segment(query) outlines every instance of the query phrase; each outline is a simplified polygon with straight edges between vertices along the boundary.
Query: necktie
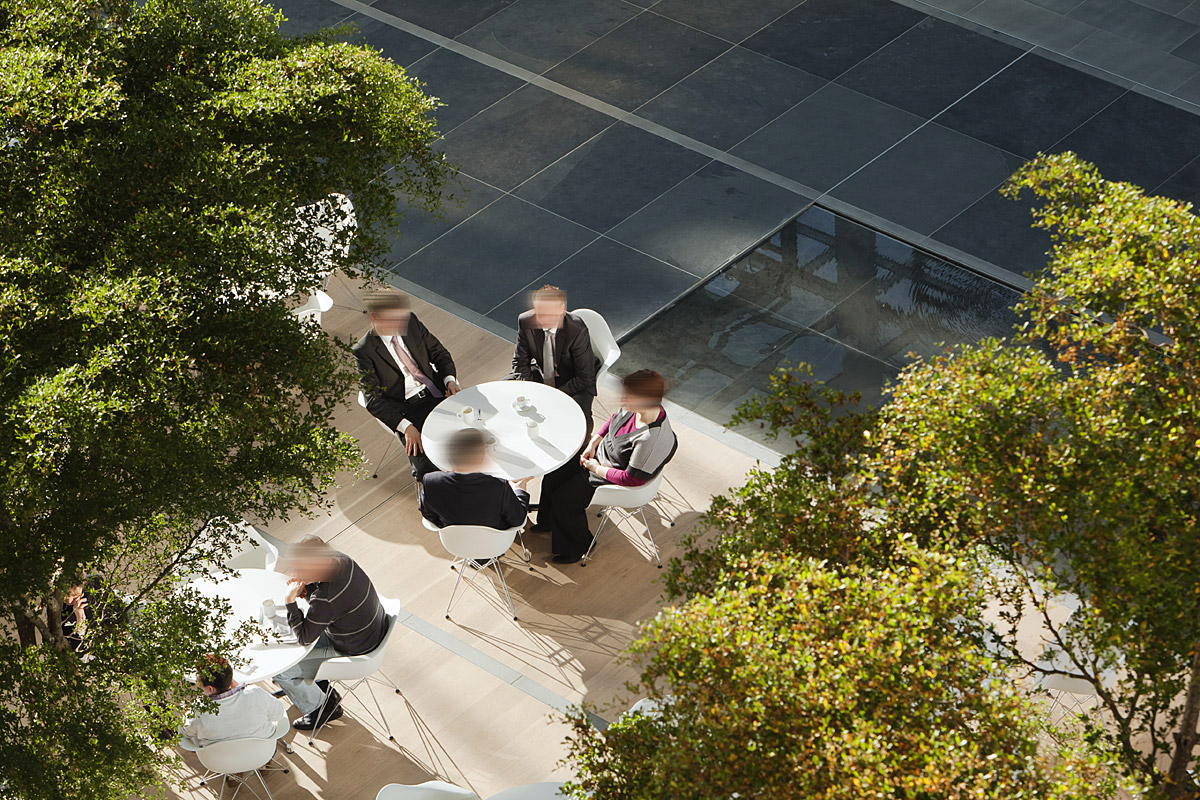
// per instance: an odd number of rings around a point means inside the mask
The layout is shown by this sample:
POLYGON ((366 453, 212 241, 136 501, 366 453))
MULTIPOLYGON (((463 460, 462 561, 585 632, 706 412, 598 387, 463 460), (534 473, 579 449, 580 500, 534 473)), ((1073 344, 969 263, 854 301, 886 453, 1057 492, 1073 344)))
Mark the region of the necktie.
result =
POLYGON ((436 384, 421 371, 411 356, 402 345, 400 337, 394 336, 392 340, 394 349, 402 364, 412 377, 426 387, 435 398, 440 398, 444 396, 443 392, 437 388, 436 384))
POLYGON ((542 359, 543 365, 543 375, 544 383, 551 386, 555 385, 554 345, 554 333, 548 330, 545 332, 542 359))

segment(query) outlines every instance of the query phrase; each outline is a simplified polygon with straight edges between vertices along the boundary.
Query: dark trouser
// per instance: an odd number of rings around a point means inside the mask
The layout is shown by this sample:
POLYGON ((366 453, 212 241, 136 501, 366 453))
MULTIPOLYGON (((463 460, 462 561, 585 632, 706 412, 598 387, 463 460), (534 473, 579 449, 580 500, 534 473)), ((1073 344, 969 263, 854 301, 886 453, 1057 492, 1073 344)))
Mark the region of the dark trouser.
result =
POLYGON ((552 551, 560 556, 581 557, 591 545, 592 540, 586 511, 594 495, 596 488, 588 479, 589 473, 574 461, 543 477, 539 511, 539 521, 550 526, 552 537, 552 551))
MULTIPOLYGON (((405 410, 405 417, 418 431, 422 431, 424 422, 435 407, 441 402, 441 398, 428 397, 417 401, 405 410)), ((427 474, 439 470, 423 451, 413 455, 409 454, 409 460, 418 482, 427 474)), ((402 447, 406 444, 404 435, 398 433, 402 447)))

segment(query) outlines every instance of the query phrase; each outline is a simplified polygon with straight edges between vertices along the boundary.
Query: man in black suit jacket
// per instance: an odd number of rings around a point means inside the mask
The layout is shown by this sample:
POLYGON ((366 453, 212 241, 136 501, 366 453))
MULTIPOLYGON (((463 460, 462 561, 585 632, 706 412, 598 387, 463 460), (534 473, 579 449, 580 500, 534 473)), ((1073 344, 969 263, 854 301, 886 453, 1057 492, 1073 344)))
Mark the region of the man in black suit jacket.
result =
POLYGON ((436 468, 424 453, 420 431, 427 416, 443 397, 457 393, 460 388, 455 376, 455 367, 451 354, 410 310, 407 296, 398 292, 379 292, 368 297, 366 302, 373 328, 365 334, 353 348, 359 371, 362 390, 366 398, 368 411, 403 438, 415 475, 419 479, 436 468))
POLYGON ((532 308, 518 317, 518 336, 513 362, 513 375, 519 379, 542 382, 554 386, 572 397, 583 409, 589 436, 593 425, 591 410, 597 392, 596 377, 601 363, 592 350, 588 329, 580 318, 566 311, 566 291, 547 284, 533 292, 532 308), (546 348, 550 337, 550 349, 546 348))
POLYGON ((479 429, 470 428, 457 431, 447 443, 447 452, 453 471, 431 472, 424 476, 420 505, 421 514, 439 528, 455 525, 479 525, 501 530, 524 526, 527 517, 529 496, 524 487, 529 478, 512 483, 485 473, 487 455, 483 433, 479 429))

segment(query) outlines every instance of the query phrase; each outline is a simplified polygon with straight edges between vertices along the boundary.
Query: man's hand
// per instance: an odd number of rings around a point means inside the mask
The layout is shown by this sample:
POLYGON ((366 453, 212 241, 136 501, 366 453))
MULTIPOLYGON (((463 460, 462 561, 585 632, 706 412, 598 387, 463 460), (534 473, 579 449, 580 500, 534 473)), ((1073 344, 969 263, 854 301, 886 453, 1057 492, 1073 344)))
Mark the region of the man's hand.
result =
POLYGON ((423 452, 423 448, 421 434, 415 425, 410 425, 406 430, 404 435, 406 451, 410 456, 423 452))
POLYGON ((457 381, 450 380, 445 383, 445 396, 451 396, 458 393, 461 389, 457 381))
POLYGON ((288 580, 287 585, 287 591, 285 599, 286 603, 295 603, 298 598, 305 592, 305 582, 299 579, 293 578, 288 580))
POLYGON ((73 606, 74 614, 76 621, 81 624, 85 622, 86 618, 86 608, 88 604, 86 596, 80 595, 71 605, 73 606))

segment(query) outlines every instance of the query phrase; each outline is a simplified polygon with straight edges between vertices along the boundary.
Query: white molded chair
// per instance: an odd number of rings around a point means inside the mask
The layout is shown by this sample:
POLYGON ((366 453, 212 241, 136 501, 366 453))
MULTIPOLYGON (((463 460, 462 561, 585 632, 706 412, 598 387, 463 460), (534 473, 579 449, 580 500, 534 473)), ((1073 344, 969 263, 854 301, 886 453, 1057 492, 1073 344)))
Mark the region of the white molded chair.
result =
MULTIPOLYGON (((464 575, 473 567, 482 572, 491 566, 498 577, 499 585, 513 619, 518 620, 501 566, 501 558, 513 544, 520 529, 499 530, 482 526, 456 525, 440 529, 439 535, 443 545, 455 558, 450 567, 458 573, 445 614, 445 619, 450 619, 450 613, 455 602, 455 598, 464 575)), ((466 580, 474 586, 474 571, 466 580)))
POLYGON ((593 352, 602 362, 597 374, 598 384, 620 357, 621 350, 608 324, 601 314, 591 309, 581 308, 571 312, 580 318, 588 329, 591 345, 593 352))
POLYGON ((563 797, 561 790, 564 785, 562 782, 541 782, 514 787, 494 795, 488 800, 558 800, 563 797))
MULTIPOLYGON (((601 362, 601 366, 597 369, 596 382, 598 388, 610 369, 620 357, 621 350, 608 324, 601 314, 591 309, 581 308, 571 312, 579 317, 587 327, 593 352, 601 362)), ((604 406, 597 401, 597 405, 604 411, 604 406)))
POLYGON ((239 551, 223 562, 223 566, 230 569, 260 569, 270 571, 274 570, 282 550, 286 547, 285 543, 248 523, 243 523, 241 527, 248 538, 239 551))
MULTIPOLYGON (((521 559, 525 565, 529 565, 532 557, 530 552, 523 541, 523 536, 524 526, 520 526, 514 529, 516 533, 514 543, 519 543, 522 550, 521 559)), ((436 525, 422 515, 422 522, 425 528, 433 532, 439 533, 442 531, 436 525)), ((534 571, 533 565, 528 566, 529 571, 534 571)))
MULTIPOLYGON (((372 415, 372 417, 388 434, 389 438, 387 447, 384 452, 383 456, 377 465, 371 477, 378 478, 379 473, 388 462, 390 458, 400 452, 405 452, 403 445, 393 452, 392 448, 400 442, 399 435, 397 431, 390 429, 387 425, 377 418, 372 415)), ((365 410, 367 409, 367 403, 365 395, 362 391, 359 391, 357 400, 359 405, 365 410)))
MULTIPOLYGON (((334 686, 341 686, 345 697, 354 696, 366 712, 380 723, 386 732, 389 740, 394 740, 390 727, 374 693, 371 683, 389 686, 398 695, 401 691, 388 676, 380 671, 388 643, 399 626, 400 600, 381 597, 380 601, 388 617, 388 627, 380 644, 370 653, 353 656, 339 656, 325 660, 319 665, 315 680, 329 682, 330 688, 322 702, 321 711, 329 700, 334 686), (378 713, 377 717, 364 702, 354 695, 355 691, 365 684, 378 713)), ((312 744, 324 725, 319 725, 309 733, 308 744, 312 744)))
MULTIPOLYGON (((268 738, 250 738, 219 741, 200 747, 186 739, 180 742, 182 749, 195 751, 201 763, 209 772, 200 779, 201 787, 215 777, 223 778, 219 797, 223 799, 228 777, 252 771, 257 777, 269 800, 273 800, 271 793, 265 782, 262 771, 279 770, 288 774, 289 769, 275 762, 278 740, 290 730, 290 722, 285 718, 277 721, 275 736, 268 738)), ((246 782, 238 782, 231 799, 235 798, 242 786, 246 786, 258 799, 262 797, 246 782)))
POLYGON ((470 791, 445 782, 434 780, 417 785, 389 784, 380 789, 375 800, 478 800, 478 796, 470 791))
POLYGON ((320 326, 322 321, 322 314, 329 311, 334 305, 332 297, 325 292, 319 289, 312 292, 305 303, 292 310, 292 314, 302 321, 313 320, 320 326))
MULTIPOLYGON (((659 569, 663 566, 658 548, 645 515, 645 507, 656 499, 664 476, 661 471, 644 484, 636 487, 627 487, 608 484, 597 487, 591 504, 602 506, 602 510, 597 514, 602 520, 595 534, 591 545, 582 559, 581 566, 587 565, 613 510, 622 514, 622 521, 636 515, 640 515, 655 558, 659 569)), ((666 526, 674 526, 674 521, 660 511, 666 526)))

